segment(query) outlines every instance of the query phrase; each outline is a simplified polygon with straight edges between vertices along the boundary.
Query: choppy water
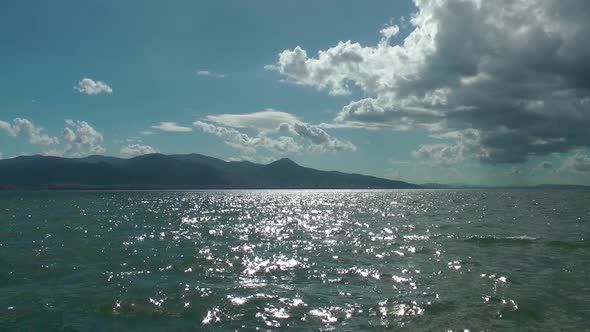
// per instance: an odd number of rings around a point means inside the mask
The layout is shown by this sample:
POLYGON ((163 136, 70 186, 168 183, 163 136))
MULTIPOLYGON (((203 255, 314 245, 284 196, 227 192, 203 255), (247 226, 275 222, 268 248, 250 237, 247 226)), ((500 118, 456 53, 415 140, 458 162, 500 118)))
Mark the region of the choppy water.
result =
POLYGON ((590 315, 590 191, 221 191, 181 192, 0 192, 0 329, 87 331, 139 330, 144 331, 241 330, 272 329, 357 331, 372 330, 525 330, 572 331, 589 330, 590 315))

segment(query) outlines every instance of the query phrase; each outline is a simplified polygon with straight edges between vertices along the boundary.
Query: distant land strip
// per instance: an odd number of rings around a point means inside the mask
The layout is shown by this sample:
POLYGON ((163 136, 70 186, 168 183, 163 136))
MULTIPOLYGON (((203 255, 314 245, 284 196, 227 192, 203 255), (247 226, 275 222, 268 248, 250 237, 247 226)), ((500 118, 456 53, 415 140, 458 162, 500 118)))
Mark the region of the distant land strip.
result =
POLYGON ((199 154, 180 154, 168 155, 153 153, 127 159, 114 157, 95 155, 82 158, 66 158, 40 155, 24 156, 0 160, 0 190, 91 190, 95 189, 108 190, 161 189, 344 189, 539 189, 548 190, 557 189, 580 190, 590 189, 589 185, 544 184, 531 186, 494 186, 459 184, 444 184, 434 183, 416 184, 364 175, 346 173, 335 171, 323 171, 299 165, 287 157, 264 165, 247 161, 227 161, 199 154))

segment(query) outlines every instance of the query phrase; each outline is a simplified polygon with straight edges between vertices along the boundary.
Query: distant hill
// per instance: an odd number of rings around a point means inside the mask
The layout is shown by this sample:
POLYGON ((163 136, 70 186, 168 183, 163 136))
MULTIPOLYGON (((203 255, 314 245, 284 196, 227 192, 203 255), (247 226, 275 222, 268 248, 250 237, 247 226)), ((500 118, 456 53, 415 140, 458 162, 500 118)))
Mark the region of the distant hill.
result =
POLYGON ((424 183, 419 186, 423 189, 527 189, 550 190, 590 190, 590 186, 584 185, 558 184, 550 184, 528 185, 512 185, 500 186, 482 185, 462 184, 458 183, 452 184, 428 183, 424 183))
POLYGON ((243 161, 227 161, 198 154, 174 155, 149 154, 127 159, 102 156, 91 156, 83 158, 67 158, 44 156, 23 156, 10 159, 0 160, 0 189, 224 189, 259 188, 280 189, 313 188, 336 189, 397 189, 420 188, 419 185, 358 174, 350 174, 333 171, 322 171, 301 166, 289 159, 281 159, 266 165, 243 161))

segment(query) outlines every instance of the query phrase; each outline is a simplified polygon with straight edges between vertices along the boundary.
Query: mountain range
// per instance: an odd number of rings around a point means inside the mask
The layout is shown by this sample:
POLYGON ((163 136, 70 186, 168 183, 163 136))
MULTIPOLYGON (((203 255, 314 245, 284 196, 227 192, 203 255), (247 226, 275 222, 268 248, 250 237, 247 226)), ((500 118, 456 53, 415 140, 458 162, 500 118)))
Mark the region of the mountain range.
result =
POLYGON ((0 189, 230 189, 257 189, 296 189, 300 188, 351 189, 401 189, 420 188, 420 186, 410 183, 357 174, 351 174, 334 171, 323 171, 301 166, 288 158, 280 159, 268 164, 260 164, 247 161, 227 161, 198 154, 185 154, 167 155, 155 153, 127 159, 97 155, 81 158, 67 158, 36 155, 0 160, 0 189))

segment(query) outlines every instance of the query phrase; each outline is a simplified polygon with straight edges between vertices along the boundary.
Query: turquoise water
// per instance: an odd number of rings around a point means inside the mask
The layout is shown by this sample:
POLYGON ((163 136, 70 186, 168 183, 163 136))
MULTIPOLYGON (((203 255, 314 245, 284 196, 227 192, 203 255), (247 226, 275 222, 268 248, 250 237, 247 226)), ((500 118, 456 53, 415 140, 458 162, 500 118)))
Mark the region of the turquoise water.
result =
POLYGON ((0 192, 0 330, 125 331, 264 330, 289 329, 295 331, 446 330, 495 331, 499 330, 588 331, 590 319, 590 191, 463 191, 192 191, 84 192, 0 192))

